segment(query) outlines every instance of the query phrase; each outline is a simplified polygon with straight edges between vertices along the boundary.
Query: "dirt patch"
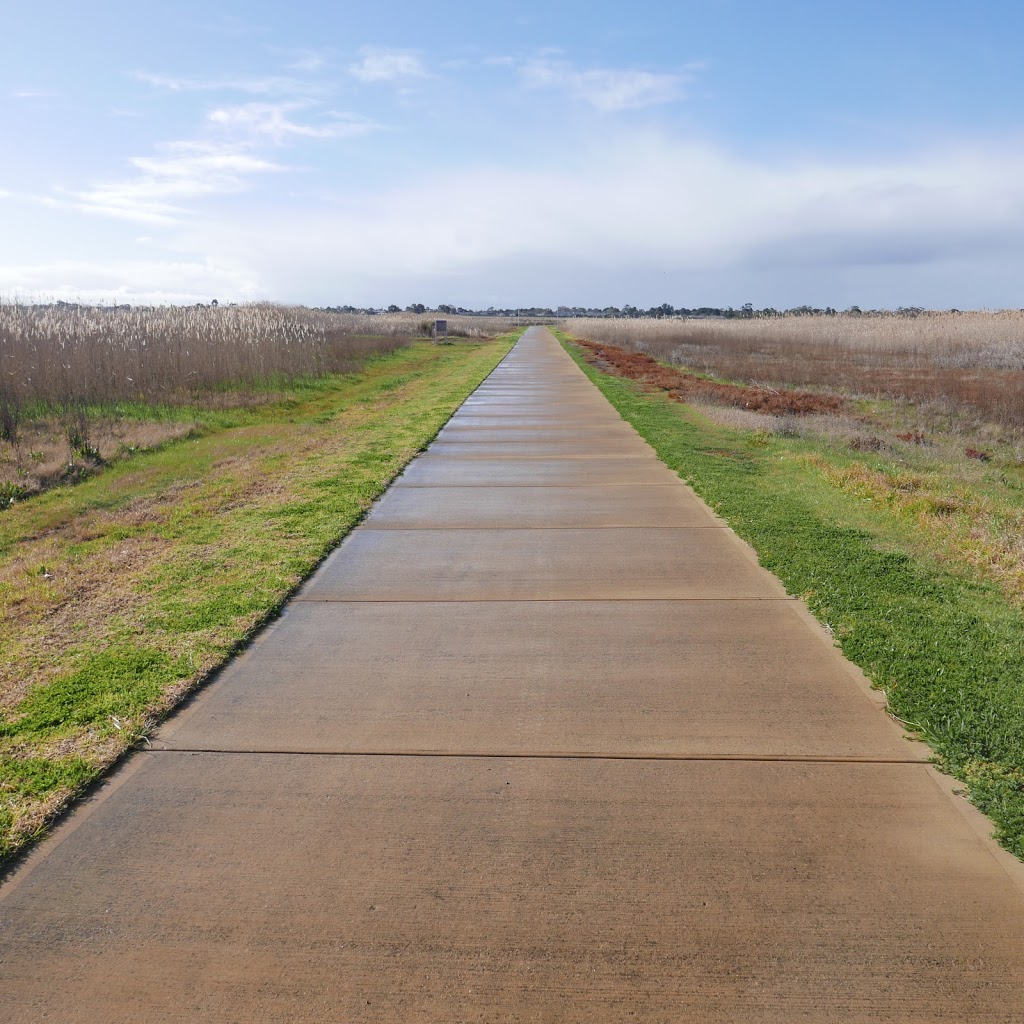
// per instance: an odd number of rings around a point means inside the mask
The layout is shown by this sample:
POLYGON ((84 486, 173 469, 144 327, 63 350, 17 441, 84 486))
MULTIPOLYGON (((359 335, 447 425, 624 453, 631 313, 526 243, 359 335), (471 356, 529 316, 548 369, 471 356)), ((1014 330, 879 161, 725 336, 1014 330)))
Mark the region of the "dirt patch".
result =
POLYGON ((646 354, 590 341, 578 341, 589 361, 604 370, 639 382, 651 390, 663 390, 680 402, 701 401, 734 406, 761 413, 797 415, 835 413, 844 410, 847 403, 840 397, 801 391, 720 383, 671 367, 664 366, 646 354))

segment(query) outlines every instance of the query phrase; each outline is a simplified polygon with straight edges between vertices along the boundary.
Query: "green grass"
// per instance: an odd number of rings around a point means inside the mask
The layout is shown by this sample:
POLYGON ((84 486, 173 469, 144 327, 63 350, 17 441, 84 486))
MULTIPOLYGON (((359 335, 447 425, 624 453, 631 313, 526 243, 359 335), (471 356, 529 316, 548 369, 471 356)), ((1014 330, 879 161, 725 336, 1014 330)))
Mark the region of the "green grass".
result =
POLYGON ((662 460, 684 478, 757 551, 762 564, 780 578, 789 592, 802 597, 816 616, 832 630, 844 654, 887 694, 890 710, 930 742, 942 767, 966 783, 973 801, 995 821, 997 839, 1018 857, 1024 857, 1024 618, 996 585, 967 570, 958 571, 923 552, 912 536, 912 524, 882 503, 865 500, 835 484, 825 469, 851 460, 811 441, 721 428, 664 394, 645 393, 633 382, 604 373, 584 361, 579 349, 567 343, 567 350, 626 420, 652 445, 662 460))
POLYGON ((209 414, 191 436, 117 462, 76 486, 58 487, 11 507, 0 521, 0 858, 40 835, 48 820, 247 640, 361 517, 399 471, 422 449, 510 348, 512 337, 500 341, 439 346, 419 344, 371 361, 359 373, 304 382, 268 405, 209 414))

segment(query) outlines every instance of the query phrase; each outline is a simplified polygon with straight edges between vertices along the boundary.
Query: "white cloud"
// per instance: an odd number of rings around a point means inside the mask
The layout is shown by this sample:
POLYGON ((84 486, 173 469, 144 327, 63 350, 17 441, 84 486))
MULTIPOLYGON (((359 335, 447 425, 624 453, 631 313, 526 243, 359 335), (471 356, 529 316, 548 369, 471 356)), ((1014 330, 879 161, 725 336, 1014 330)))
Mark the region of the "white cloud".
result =
POLYGON ((294 78, 274 75, 258 77, 210 78, 171 75, 141 71, 132 71, 129 75, 136 80, 172 93, 223 92, 239 92, 257 95, 285 95, 306 94, 319 90, 314 85, 294 78))
POLYGON ((378 127, 373 121, 356 115, 330 112, 316 123, 302 123, 288 116, 308 108, 308 104, 299 102, 273 103, 254 102, 240 105, 222 107, 213 110, 206 116, 209 124, 246 136, 254 140, 266 139, 280 145, 290 138, 329 139, 346 138, 364 134, 378 127))
MULTIPOLYGON (((317 101, 299 93, 309 91, 294 79, 275 77, 238 79, 178 77, 134 71, 134 78, 174 93, 237 91, 268 98, 243 103, 219 105, 208 111, 205 118, 206 138, 158 144, 153 155, 133 157, 129 162, 136 174, 76 187, 58 187, 47 195, 30 197, 46 205, 140 223, 165 226, 178 223, 194 212, 188 204, 208 197, 245 191, 256 177, 289 169, 260 155, 260 149, 298 139, 339 139, 364 134, 379 127, 372 121, 358 115, 320 109, 317 101)), ((134 112, 118 110, 115 116, 129 116, 134 112)))
MULTIPOLYGON (((354 301, 381 301, 388 295, 407 295, 440 284, 449 295, 466 302, 484 288, 525 301, 551 301, 561 281, 591 277, 596 280, 646 280, 664 274, 728 282, 774 275, 799 296, 799 282, 813 278, 841 282, 844 274, 871 271, 880 289, 901 277, 924 280, 952 262, 1024 266, 1024 150, 995 148, 970 152, 960 147, 882 162, 754 162, 708 145, 668 143, 653 136, 631 136, 603 142, 560 169, 473 169, 436 177, 299 215, 262 217, 258 231, 239 224, 191 224, 181 241, 189 250, 213 254, 222 263, 247 267, 285 298, 325 302, 342 291, 354 301), (543 292, 530 298, 523 281, 543 292)), ((936 300, 941 304, 971 305, 963 290, 936 300)), ((787 296, 768 295, 764 300, 785 304, 787 296)), ((615 296, 591 295, 587 301, 610 301, 615 296)), ((965 291, 971 275, 961 273, 965 291)))
POLYGON ((323 69, 327 64, 327 58, 320 52, 313 50, 301 50, 294 52, 292 59, 286 67, 290 70, 306 73, 314 72, 323 69))
POLYGON ((566 61, 550 59, 533 59, 522 64, 520 69, 524 82, 531 88, 560 90, 604 113, 635 109, 672 102, 682 98, 684 86, 693 79, 696 66, 692 65, 682 71, 669 73, 629 69, 609 69, 605 68, 578 70, 566 61))
POLYGON ((23 266, 0 266, 0 278, 6 293, 27 300, 53 301, 58 300, 92 303, 189 304, 229 296, 231 302, 261 297, 259 285, 245 274, 207 260, 184 261, 168 260, 95 262, 80 260, 60 260, 55 262, 23 266))
POLYGON ((350 65, 348 69, 350 75, 360 81, 368 83, 397 81, 401 79, 430 77, 420 57, 415 51, 366 46, 361 48, 359 61, 350 65))
POLYGON ((112 264, 109 280, 71 264, 26 278, 11 267, 0 273, 0 287, 84 296, 106 288, 105 298, 139 302, 129 296, 171 293, 228 301, 255 295, 312 303, 450 301, 464 304, 636 302, 798 304, 1020 305, 1019 284, 1024 274, 1024 145, 954 144, 901 156, 755 159, 715 146, 618 128, 601 133, 592 146, 547 150, 534 166, 462 166, 426 174, 419 167, 402 185, 344 192, 329 202, 315 189, 278 206, 272 197, 260 201, 258 216, 208 202, 201 217, 187 215, 193 201, 240 189, 283 169, 239 145, 181 143, 132 162, 137 176, 61 194, 59 201, 88 211, 165 226, 147 246, 147 255, 171 251, 180 259, 165 261, 195 285, 169 284, 165 263, 112 264), (127 290, 113 291, 122 272, 127 290))
POLYGON ((188 211, 181 203, 213 195, 243 191, 250 176, 284 170, 283 166, 263 159, 234 146, 185 141, 162 144, 155 156, 132 158, 130 162, 139 173, 136 177, 96 184, 84 189, 58 189, 56 196, 42 199, 52 205, 72 206, 82 212, 99 214, 140 223, 171 224, 181 219, 188 211))

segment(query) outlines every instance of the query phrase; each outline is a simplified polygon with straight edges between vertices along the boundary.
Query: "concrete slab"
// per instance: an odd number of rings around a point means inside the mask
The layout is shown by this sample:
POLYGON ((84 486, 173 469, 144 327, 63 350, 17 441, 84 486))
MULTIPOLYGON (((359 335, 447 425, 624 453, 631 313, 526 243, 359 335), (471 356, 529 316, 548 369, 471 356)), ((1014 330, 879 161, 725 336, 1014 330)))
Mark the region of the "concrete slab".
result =
POLYGON ((373 1024, 486 1021, 735 1023, 739 1021, 862 1024, 1001 1024, 1024 1019, 1024 901, 993 858, 985 853, 923 766, 612 762, 437 758, 326 758, 163 753, 140 756, 141 766, 0 901, 0 947, 6 1024, 68 1024, 339 1021, 373 1024))
POLYGON ((569 487, 554 486, 532 487, 439 487, 421 488, 393 486, 372 510, 366 520, 367 525, 377 529, 483 528, 622 527, 720 527, 712 514, 683 487, 642 487, 607 485, 581 485, 569 487))
POLYGON ((679 478, 660 461, 640 458, 633 460, 592 458, 587 460, 550 458, 543 460, 527 457, 489 460, 432 454, 415 459, 397 481, 403 486, 574 486, 582 484, 657 485, 678 487, 679 478))
POLYGON ((585 437, 577 438, 569 437, 561 440, 546 440, 541 443, 518 441, 447 441, 440 438, 427 449, 427 454, 489 459, 506 458, 519 459, 526 456, 536 460, 551 458, 590 458, 604 460, 611 458, 622 459, 654 459, 653 453, 637 438, 621 437, 615 440, 606 440, 598 444, 585 437))
POLYGON ((481 388, 471 396, 484 401, 491 397, 508 397, 515 395, 524 399, 548 399, 553 405, 565 400, 580 400, 591 396, 595 393, 600 394, 587 382, 571 382, 564 380, 545 385, 538 382, 524 382, 518 383, 500 382, 487 389, 481 388), (593 389, 589 395, 586 389, 589 385, 593 389))
POLYGON ((777 599, 787 596, 774 576, 757 566, 727 529, 645 529, 593 530, 568 528, 548 530, 357 530, 329 558, 300 593, 300 598, 313 600, 488 601, 500 600, 777 599))
POLYGON ((184 714, 153 739, 175 748, 249 750, 504 752, 545 755, 587 753, 635 755, 921 759, 926 748, 909 742, 854 679, 838 652, 809 629, 792 601, 640 601, 295 603, 249 656, 240 660, 184 714))
POLYGON ((452 443, 515 444, 529 444, 539 448, 552 443, 561 444, 568 442, 584 443, 596 450, 603 450, 629 443, 637 454, 650 454, 651 449, 627 423, 598 428, 581 428, 570 424, 548 428, 494 427, 486 429, 449 424, 438 433, 437 442, 452 443))
POLYGON ((580 393, 584 393, 584 386, 589 382, 581 375, 557 373, 549 369, 536 374, 516 373, 505 375, 494 375, 488 380, 487 385, 492 388, 532 389, 546 387, 550 389, 557 389, 560 394, 566 389, 575 389, 580 393))
POLYGON ((556 382, 545 382, 539 381, 531 383, 484 382, 470 398, 491 396, 546 397, 560 399, 569 396, 585 396, 593 386, 584 380, 580 382, 562 381, 556 382))
POLYGON ((577 402, 597 403, 605 401, 602 395, 589 384, 581 384, 574 387, 567 385, 550 386, 546 387, 535 386, 515 388, 511 386, 490 387, 482 386, 467 399, 463 407, 471 407, 478 404, 514 404, 520 402, 555 402, 559 404, 577 402))
POLYGON ((600 403, 605 401, 601 395, 581 395, 574 397, 560 396, 556 399, 551 396, 516 396, 503 394, 492 396, 480 396, 469 399, 461 406, 461 411, 474 413, 515 414, 543 412, 550 412, 553 408, 570 410, 597 411, 607 416, 609 411, 607 407, 602 409, 600 403))
POLYGON ((471 404, 464 404, 457 415, 477 417, 482 416, 491 417, 522 418, 549 417, 553 415, 575 418, 601 417, 607 421, 614 422, 619 419, 589 399, 573 399, 563 402, 556 402, 546 399, 519 400, 506 402, 500 402, 494 399, 483 399, 471 404))
POLYGON ((787 599, 685 486, 636 483, 655 471, 650 448, 616 415, 546 331, 533 329, 278 621, 152 739, 157 750, 137 756, 0 890, 0 1017, 7 1022, 425 1022, 482 1021, 908 1024, 1024 1022, 1024 884, 976 820, 881 709, 879 701, 797 602, 787 599))
POLYGON ((460 412, 451 418, 448 425, 452 428, 482 430, 497 429, 534 429, 567 428, 583 431, 593 428, 612 428, 620 426, 633 430, 617 417, 610 416, 603 412, 591 412, 581 413, 557 409, 546 414, 506 413, 490 413, 460 412))
POLYGON ((573 402, 607 403, 602 394, 587 381, 582 381, 578 384, 540 385, 483 385, 465 400, 467 405, 495 403, 500 404, 509 404, 521 401, 547 401, 556 403, 573 402))

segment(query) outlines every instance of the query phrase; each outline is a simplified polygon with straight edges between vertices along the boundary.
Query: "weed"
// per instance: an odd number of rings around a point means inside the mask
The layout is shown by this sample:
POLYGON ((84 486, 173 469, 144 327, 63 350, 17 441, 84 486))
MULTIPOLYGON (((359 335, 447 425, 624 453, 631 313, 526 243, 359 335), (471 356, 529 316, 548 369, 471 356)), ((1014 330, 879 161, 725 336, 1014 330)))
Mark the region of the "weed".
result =
POLYGON ((866 436, 862 434, 851 439, 849 443, 851 448, 856 451, 871 452, 879 452, 885 449, 886 445, 882 439, 872 435, 866 436))
POLYGON ((0 440, 5 441, 13 446, 17 446, 19 438, 18 429, 21 416, 21 409, 20 404, 5 388, 0 394, 0 440))
POLYGON ((88 420, 84 411, 80 409, 76 409, 71 412, 69 421, 66 427, 66 434, 69 447, 73 456, 77 456, 88 462, 98 463, 102 461, 97 447, 90 442, 88 420))
POLYGON ((8 481, 0 481, 0 510, 8 508, 16 502, 28 495, 29 491, 27 487, 8 481))

